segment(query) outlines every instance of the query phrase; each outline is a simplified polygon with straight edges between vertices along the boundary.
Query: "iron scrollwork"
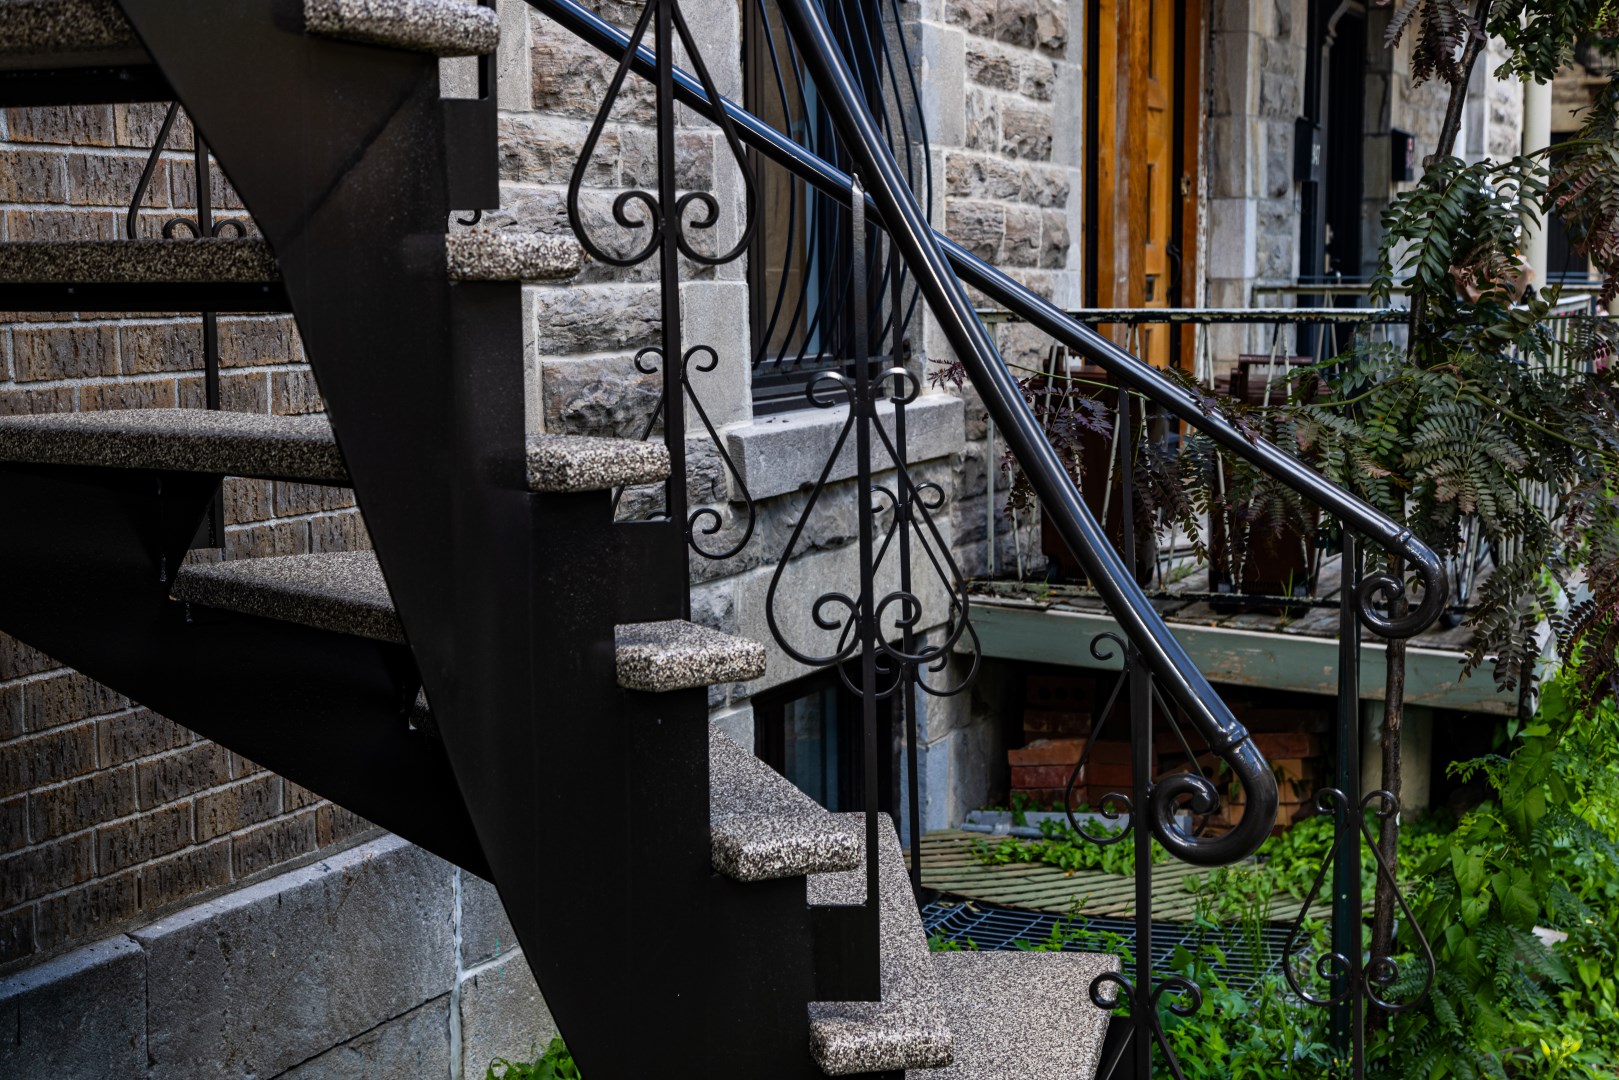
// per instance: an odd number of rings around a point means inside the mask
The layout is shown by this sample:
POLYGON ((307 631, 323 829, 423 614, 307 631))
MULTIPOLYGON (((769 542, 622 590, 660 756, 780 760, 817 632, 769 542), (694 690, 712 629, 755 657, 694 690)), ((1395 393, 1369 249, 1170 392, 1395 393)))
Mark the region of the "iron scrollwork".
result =
MULTIPOLYGON (((757 509, 738 468, 691 381, 691 371, 704 373, 716 370, 720 361, 717 351, 710 346, 698 345, 687 349, 682 357, 678 379, 686 399, 692 406, 735 484, 746 513, 740 537, 717 550, 707 547, 699 537, 716 536, 725 526, 725 517, 714 507, 702 507, 690 512, 686 520, 686 536, 688 544, 695 553, 712 561, 723 561, 737 556, 752 539, 757 524, 757 509)), ((663 351, 655 345, 640 349, 633 361, 636 371, 646 375, 660 374, 667 380, 663 351)), ((661 398, 640 434, 640 442, 649 439, 663 419, 664 403, 661 398)), ((613 506, 616 515, 625 494, 624 488, 614 492, 613 506)), ((668 518, 670 512, 666 508, 650 512, 648 519, 668 518)))
POLYGON ((1415 937, 1425 968, 1422 987, 1403 1003, 1382 996, 1383 991, 1399 982, 1400 968, 1396 957, 1376 954, 1365 959, 1334 950, 1318 954, 1313 966, 1316 977, 1337 988, 1324 996, 1305 988, 1294 959, 1299 956, 1308 915, 1332 869, 1338 851, 1336 842, 1325 856, 1289 932, 1282 954, 1282 968, 1291 989, 1305 1002, 1322 1008, 1345 1004, 1357 993, 1381 1010, 1391 1014, 1403 1012, 1419 1004, 1431 988, 1436 974, 1436 961, 1430 945, 1400 889, 1396 875, 1383 856, 1365 817, 1368 811, 1381 822, 1399 815, 1399 802, 1391 792, 1382 789, 1369 793, 1355 805, 1342 790, 1326 787, 1315 794, 1314 803, 1317 814, 1334 816, 1337 837, 1353 830, 1357 844, 1363 837, 1373 854, 1378 876, 1389 886, 1407 925, 1415 937), (1349 820, 1352 813, 1359 820, 1352 825, 1349 820))
MULTIPOLYGON (((766 617, 776 643, 796 662, 813 668, 836 667, 852 693, 864 695, 842 668, 862 647, 858 624, 865 592, 826 591, 815 599, 808 614, 818 630, 839 635, 829 651, 815 651, 796 642, 780 621, 778 599, 784 577, 799 550, 807 526, 833 480, 832 475, 859 423, 870 425, 896 474, 895 489, 868 481, 872 516, 889 518, 869 568, 862 568, 862 578, 875 583, 876 575, 907 542, 917 543, 950 600, 941 635, 932 645, 913 644, 925 620, 924 604, 910 580, 910 559, 899 558, 899 588, 871 601, 872 619, 879 625, 890 620, 899 635, 875 634, 883 683, 876 693, 878 699, 890 698, 903 684, 914 683, 930 696, 957 695, 970 685, 981 660, 976 631, 971 627, 966 581, 933 517, 945 504, 945 493, 937 483, 915 481, 898 444, 882 423, 876 423, 877 388, 891 382, 895 388, 888 399, 898 411, 916 400, 920 388, 914 375, 901 367, 880 372, 866 387, 838 371, 817 373, 805 389, 806 400, 815 408, 849 407, 834 444, 800 512, 776 567, 766 597, 766 617), (920 673, 943 671, 964 636, 969 642, 970 671, 954 686, 936 686, 920 673)), ((875 471, 869 461, 860 470, 865 475, 875 471)))
MULTIPOLYGON (((223 218, 215 221, 212 214, 211 165, 207 148, 194 133, 196 198, 197 208, 194 217, 179 216, 166 220, 160 229, 163 239, 174 239, 183 228, 193 238, 233 236, 240 239, 247 235, 246 223, 238 218, 223 218)), ((167 148, 181 105, 176 100, 169 105, 134 191, 126 217, 126 237, 133 240, 138 237, 139 212, 149 190, 156 168, 167 148)))
MULTIPOLYGON (((568 219, 577 239, 594 260, 623 270, 661 256, 662 343, 640 350, 634 361, 637 372, 662 376, 663 392, 641 436, 651 438, 661 422, 676 470, 665 486, 665 507, 647 518, 681 520, 691 550, 706 560, 724 560, 739 554, 754 535, 757 511, 740 472, 703 403, 691 375, 716 371, 721 361, 718 350, 706 343, 685 347, 680 337, 680 256, 707 268, 734 262, 748 250, 756 225, 756 181, 739 137, 688 26, 678 0, 648 0, 633 28, 571 174, 566 200, 568 219), (611 222, 630 235, 646 230, 646 240, 618 252, 592 234, 581 207, 581 191, 603 134, 650 31, 654 40, 658 155, 658 190, 629 189, 616 195, 611 206, 611 222), (721 219, 721 202, 711 191, 678 191, 675 170, 673 51, 677 42, 684 50, 710 103, 715 106, 715 121, 741 175, 745 191, 744 220, 736 243, 724 251, 706 252, 693 242, 692 231, 715 230, 721 219), (725 516, 713 506, 689 510, 684 472, 687 401, 722 460, 747 515, 739 539, 715 546, 711 540, 725 529, 725 516)), ((624 495, 615 493, 615 511, 624 495)))

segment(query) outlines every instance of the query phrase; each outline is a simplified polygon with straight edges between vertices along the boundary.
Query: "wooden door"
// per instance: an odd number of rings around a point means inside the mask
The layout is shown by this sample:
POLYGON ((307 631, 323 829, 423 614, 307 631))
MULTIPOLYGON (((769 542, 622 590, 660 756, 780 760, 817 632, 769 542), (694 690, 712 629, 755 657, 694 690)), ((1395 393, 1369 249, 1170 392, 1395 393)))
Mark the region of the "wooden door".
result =
MULTIPOLYGON (((1176 80, 1174 70, 1174 24, 1172 0, 1148 0, 1137 33, 1145 38, 1140 47, 1145 59, 1144 100, 1145 126, 1140 197, 1142 205, 1142 294, 1138 307, 1167 308, 1175 291, 1171 279, 1175 271, 1170 254, 1173 244, 1176 80)), ((1170 364, 1170 335, 1168 325, 1145 325, 1137 339, 1141 356, 1158 367, 1170 364)))
MULTIPOLYGON (((1088 181, 1090 302, 1099 307, 1163 308, 1195 305, 1196 176, 1201 128, 1200 99, 1201 4, 1195 0, 1092 0, 1090 15, 1094 29, 1090 55, 1090 161, 1093 172, 1088 181)), ((1137 328, 1111 327, 1111 336, 1157 366, 1173 363, 1171 327, 1160 324, 1137 328)))

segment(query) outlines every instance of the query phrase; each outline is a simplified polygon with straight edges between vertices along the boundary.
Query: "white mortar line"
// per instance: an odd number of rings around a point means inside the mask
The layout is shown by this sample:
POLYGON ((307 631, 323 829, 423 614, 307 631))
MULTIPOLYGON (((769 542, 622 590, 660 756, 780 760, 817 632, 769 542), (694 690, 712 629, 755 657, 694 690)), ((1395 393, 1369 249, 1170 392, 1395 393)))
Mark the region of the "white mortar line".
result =
POLYGON ((463 941, 463 871, 458 867, 452 867, 454 922, 453 938, 455 974, 450 993, 449 1010, 449 1080, 463 1080, 462 1067, 463 1033, 461 1029, 460 1012, 461 987, 464 974, 463 941))

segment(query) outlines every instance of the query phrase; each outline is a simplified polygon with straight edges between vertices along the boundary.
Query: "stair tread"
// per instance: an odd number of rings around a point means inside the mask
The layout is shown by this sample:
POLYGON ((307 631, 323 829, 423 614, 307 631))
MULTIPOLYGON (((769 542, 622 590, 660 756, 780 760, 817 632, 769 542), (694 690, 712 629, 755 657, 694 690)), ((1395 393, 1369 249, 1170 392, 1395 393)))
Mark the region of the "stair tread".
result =
POLYGON ((1120 969, 1117 956, 1096 953, 999 951, 932 954, 931 959, 944 1012, 949 1016, 954 1048, 954 1063, 944 1068, 908 1071, 906 1080, 983 1080, 1065 1080, 1096 1075, 1111 1014, 1091 1003, 1088 989, 1099 975, 1120 969))
POLYGON ((344 464, 328 421, 322 417, 297 416, 289 417, 194 409, 151 409, 24 415, 0 417, 0 460, 17 463, 170 470, 342 485, 348 482, 344 464))
POLYGON ((139 49, 139 41, 115 0, 0 0, 0 56, 92 52, 107 50, 139 49))
POLYGON ((309 33, 374 45, 425 52, 443 57, 483 55, 494 52, 498 44, 499 22, 496 11, 465 0, 304 0, 305 23, 309 33))
POLYGON ((314 554, 245 559, 183 566, 170 593, 175 599, 207 607, 299 624, 329 631, 390 642, 404 642, 404 634, 377 559, 372 552, 331 552, 314 554))
MULTIPOLYGON (((331 552, 193 564, 181 568, 170 594, 177 600, 236 613, 280 620, 343 634, 401 643, 406 639, 375 553, 368 552, 331 552)), ((662 691, 756 678, 763 672, 764 647, 688 623, 673 621, 618 626, 617 661, 619 684, 629 689, 662 691)))
POLYGON ((548 235, 526 230, 504 229, 473 229, 449 233, 446 239, 449 273, 452 280, 467 281, 543 281, 569 278, 578 273, 584 258, 584 249, 574 237, 548 235))
POLYGON ((0 284, 142 284, 275 283, 281 279, 270 245, 260 237, 211 237, 207 238, 108 240, 49 240, 0 243, 0 284))
MULTIPOLYGON (((937 994, 936 975, 893 821, 884 815, 880 828, 879 870, 881 1001, 871 1002, 814 1002, 809 1005, 811 1053, 824 1072, 836 1076, 906 1069, 938 1069, 953 1061, 953 1037, 937 994)), ((851 870, 809 876, 808 901, 815 906, 839 906, 864 903, 866 879, 863 865, 851 870)), ((847 820, 864 834, 864 814, 836 815, 847 820)))
POLYGON ((663 443, 585 436, 557 435, 534 435, 527 439, 528 483, 532 491, 554 493, 575 493, 603 490, 630 485, 657 483, 667 479, 672 471, 668 449, 663 443))
POLYGON ((710 817, 713 869, 742 882, 755 882, 858 867, 862 861, 863 833, 849 822, 827 812, 786 779, 718 729, 710 727, 710 817))
POLYGON ((765 651, 763 645, 682 620, 653 622, 617 626, 617 675, 619 685, 625 689, 661 692, 748 681, 762 677, 765 669, 765 651))

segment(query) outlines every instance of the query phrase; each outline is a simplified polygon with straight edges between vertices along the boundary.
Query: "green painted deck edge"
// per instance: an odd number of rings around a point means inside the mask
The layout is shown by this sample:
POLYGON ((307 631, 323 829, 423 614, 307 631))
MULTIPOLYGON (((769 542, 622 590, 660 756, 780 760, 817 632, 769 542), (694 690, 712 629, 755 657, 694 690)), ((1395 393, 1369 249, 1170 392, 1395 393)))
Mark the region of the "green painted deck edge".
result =
MULTIPOLYGON (((1168 626, 1196 665, 1212 683, 1288 690, 1337 697, 1338 642, 1334 639, 1172 623, 1168 626)), ((1118 622, 1103 614, 974 603, 970 614, 984 657, 1118 671, 1120 661, 1096 661, 1089 652, 1090 641, 1099 633, 1123 634, 1118 622)), ((1407 649, 1406 695, 1408 704, 1508 715, 1516 709, 1516 697, 1500 693, 1486 675, 1461 679, 1463 653, 1414 647, 1407 649)), ((1363 647, 1360 695, 1365 700, 1382 700, 1385 688, 1384 645, 1368 642, 1363 647)))

